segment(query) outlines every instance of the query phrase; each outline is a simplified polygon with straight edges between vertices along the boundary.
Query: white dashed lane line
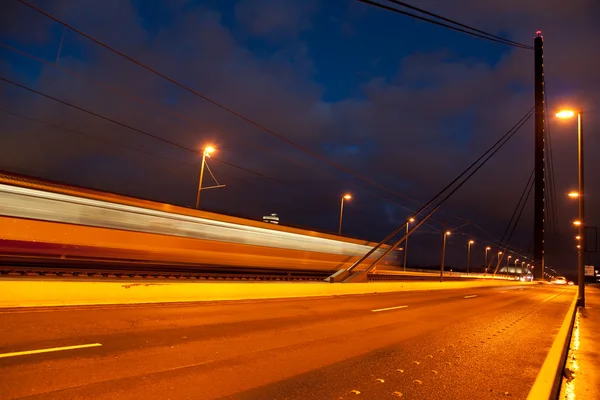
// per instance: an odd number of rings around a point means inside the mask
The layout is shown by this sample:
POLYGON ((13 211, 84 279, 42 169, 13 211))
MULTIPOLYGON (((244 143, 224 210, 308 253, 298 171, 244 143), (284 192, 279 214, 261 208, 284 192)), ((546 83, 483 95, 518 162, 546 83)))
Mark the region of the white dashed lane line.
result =
POLYGON ((409 307, 406 305, 402 305, 404 306, 399 306, 386 308, 370 310, 373 312, 377 312, 393 310, 405 308, 409 307))
POLYGON ((464 296, 465 300, 466 299, 477 297, 477 295, 467 295, 469 296, 464 296))
POLYGON ((5 353, 0 353, 0 358, 4 358, 20 356, 36 354, 53 352, 70 350, 87 348, 94 347, 99 347, 103 345, 99 343, 93 343, 91 344, 87 344, 70 346, 50 348, 41 349, 24 351, 5 353))

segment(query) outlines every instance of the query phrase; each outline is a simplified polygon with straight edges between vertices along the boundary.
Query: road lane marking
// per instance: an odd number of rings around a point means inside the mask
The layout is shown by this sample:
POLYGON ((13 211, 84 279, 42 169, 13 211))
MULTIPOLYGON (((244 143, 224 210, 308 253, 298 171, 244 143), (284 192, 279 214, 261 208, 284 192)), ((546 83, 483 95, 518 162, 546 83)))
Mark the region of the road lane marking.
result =
POLYGON ((465 300, 466 299, 477 297, 477 295, 471 295, 467 296, 464 296, 465 300))
POLYGON ((59 347, 42 349, 16 352, 6 353, 0 354, 0 358, 5 358, 19 356, 35 354, 53 352, 69 350, 86 348, 95 347, 99 347, 103 345, 99 343, 93 343, 91 344, 77 345, 71 346, 59 347))
POLYGON ((399 306, 386 308, 370 310, 373 312, 376 312, 392 310, 405 308, 409 307, 406 305, 402 305, 404 306, 399 306))
POLYGON ((501 293, 505 293, 508 291, 504 290, 502 291, 499 292, 501 293))

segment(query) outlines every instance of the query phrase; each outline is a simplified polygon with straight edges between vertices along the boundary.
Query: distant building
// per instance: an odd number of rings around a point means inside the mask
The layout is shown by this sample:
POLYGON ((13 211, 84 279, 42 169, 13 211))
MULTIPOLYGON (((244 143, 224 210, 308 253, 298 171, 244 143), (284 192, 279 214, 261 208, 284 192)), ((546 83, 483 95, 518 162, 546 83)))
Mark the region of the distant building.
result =
POLYGON ((263 222, 274 224, 279 224, 279 217, 277 216, 278 215, 274 213, 268 216, 263 216, 263 222))

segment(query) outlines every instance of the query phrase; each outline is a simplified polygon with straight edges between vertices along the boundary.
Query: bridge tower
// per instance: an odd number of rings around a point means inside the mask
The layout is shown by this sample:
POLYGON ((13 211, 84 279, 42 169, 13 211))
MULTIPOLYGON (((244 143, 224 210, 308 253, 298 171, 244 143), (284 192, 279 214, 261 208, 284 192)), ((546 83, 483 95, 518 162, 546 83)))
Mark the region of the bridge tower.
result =
POLYGON ((534 199, 534 237, 533 241, 534 271, 534 275, 536 279, 543 279, 545 267, 545 256, 544 252, 545 238, 545 158, 544 150, 545 146, 545 98, 543 52, 543 37, 541 31, 537 31, 534 41, 534 63, 535 123, 534 127, 535 139, 534 164, 535 168, 534 199))

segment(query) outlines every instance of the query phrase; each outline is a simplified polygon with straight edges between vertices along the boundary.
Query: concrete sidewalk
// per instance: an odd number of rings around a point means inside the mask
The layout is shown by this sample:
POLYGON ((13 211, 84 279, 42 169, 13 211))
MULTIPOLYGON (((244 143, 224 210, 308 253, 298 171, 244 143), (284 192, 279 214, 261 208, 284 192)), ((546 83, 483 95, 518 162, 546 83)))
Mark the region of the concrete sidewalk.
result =
POLYGON ((600 285, 588 285, 586 289, 586 309, 579 308, 576 317, 571 340, 570 348, 567 359, 559 399, 586 399, 593 400, 600 399, 600 285))

